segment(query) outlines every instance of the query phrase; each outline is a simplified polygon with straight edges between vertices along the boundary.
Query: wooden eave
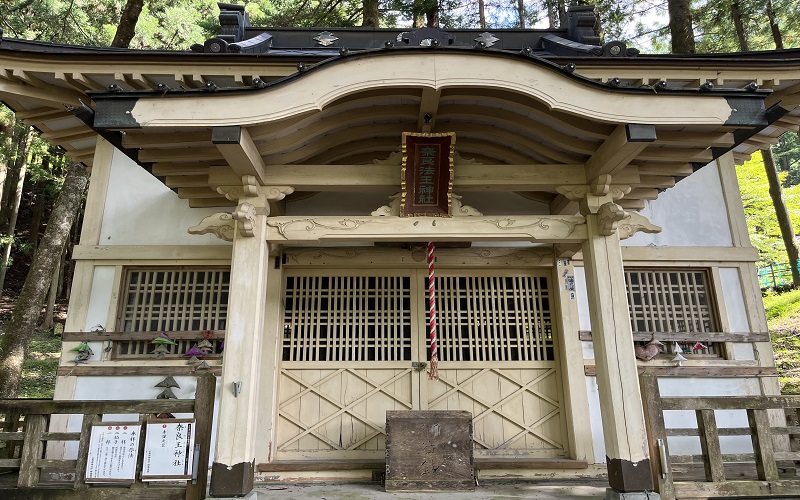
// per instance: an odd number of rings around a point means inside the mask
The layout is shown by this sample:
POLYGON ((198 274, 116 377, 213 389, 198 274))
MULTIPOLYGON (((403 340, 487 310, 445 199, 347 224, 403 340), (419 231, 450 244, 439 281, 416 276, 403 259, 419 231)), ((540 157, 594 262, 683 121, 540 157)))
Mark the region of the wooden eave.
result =
MULTIPOLYGON (((260 159, 251 158, 254 169, 276 183, 291 182, 297 191, 397 191, 388 167, 368 166, 397 150, 402 131, 455 131, 459 154, 486 166, 464 166, 462 182, 456 174, 456 191, 489 190, 514 191, 568 213, 573 207, 559 196, 557 187, 594 181, 586 178, 586 165, 628 123, 647 123, 640 115, 633 122, 569 108, 514 87, 511 91, 499 85, 462 83, 439 86, 410 79, 390 85, 366 85, 311 106, 259 118, 240 117, 239 123, 199 119, 160 125, 154 122, 135 127, 94 126, 194 206, 232 206, 217 188, 240 181, 242 167, 232 168, 222 149, 211 140, 215 127, 241 125, 260 159)), ((353 56, 300 74, 294 60, 242 55, 107 52, 96 54, 59 55, 0 50, 0 96, 22 119, 40 129, 47 140, 64 148, 71 158, 92 165, 96 131, 72 113, 82 104, 96 112, 99 103, 134 99, 157 104, 223 102, 238 91, 242 102, 256 102, 276 89, 253 89, 254 78, 292 90, 315 78, 322 83, 330 69, 355 64, 353 56), (218 92, 203 90, 212 81, 218 92)), ((752 81, 772 88, 765 100, 767 107, 779 103, 784 114, 769 124, 739 124, 705 118, 686 122, 663 120, 654 124, 656 141, 629 147, 630 158, 622 158, 612 177, 633 187, 621 203, 634 210, 715 157, 731 149, 738 163, 786 131, 800 128, 800 65, 784 59, 742 61, 650 58, 605 60, 572 57, 584 86, 609 96, 622 95, 653 101, 661 97, 653 85, 665 80, 671 90, 678 89, 688 98, 699 94, 695 87, 715 77, 717 90, 701 98, 709 101, 722 96, 757 96, 743 89, 752 81), (607 83, 616 76, 618 88, 607 83)), ((479 63, 504 59, 524 68, 525 58, 461 50, 457 54, 479 63)), ((565 86, 574 85, 576 77, 564 72, 557 77, 565 86)), ((387 50, 370 56, 376 62, 386 59, 387 50)), ((416 52, 423 55, 454 53, 447 50, 416 52)), ((551 58, 551 62, 563 63, 565 58, 551 58)))

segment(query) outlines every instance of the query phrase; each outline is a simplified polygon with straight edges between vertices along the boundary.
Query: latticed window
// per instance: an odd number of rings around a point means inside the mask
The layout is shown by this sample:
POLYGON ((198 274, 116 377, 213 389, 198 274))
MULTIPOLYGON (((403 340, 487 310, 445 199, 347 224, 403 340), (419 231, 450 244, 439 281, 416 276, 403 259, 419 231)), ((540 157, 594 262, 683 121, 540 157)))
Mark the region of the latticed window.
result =
POLYGON ((546 277, 518 276, 437 276, 436 281, 436 299, 438 319, 437 330, 439 358, 443 361, 545 361, 554 359, 552 328, 549 296, 546 277))
MULTIPOLYGON (((653 333, 702 333, 719 331, 707 272, 702 269, 625 269, 631 325, 634 332, 653 333)), ((707 344, 709 348, 701 351, 692 351, 693 342, 680 343, 686 353, 716 354, 719 348, 713 344, 707 344)))
MULTIPOLYGON (((152 332, 154 336, 162 332, 196 332, 224 330, 226 326, 228 297, 230 285, 230 273, 228 269, 204 269, 130 269, 126 274, 120 318, 120 329, 125 332, 152 332)), ((117 356, 133 356, 149 354, 154 348, 145 340, 118 341, 117 356)), ((187 350, 199 340, 192 337, 187 339, 173 338, 177 345, 170 348, 170 354, 179 355, 187 350)), ((213 341, 215 354, 221 351, 219 341, 213 341)))
POLYGON ((283 361, 408 361, 412 359, 411 322, 411 279, 407 276, 289 276, 286 281, 285 304, 285 327, 283 349, 283 361))

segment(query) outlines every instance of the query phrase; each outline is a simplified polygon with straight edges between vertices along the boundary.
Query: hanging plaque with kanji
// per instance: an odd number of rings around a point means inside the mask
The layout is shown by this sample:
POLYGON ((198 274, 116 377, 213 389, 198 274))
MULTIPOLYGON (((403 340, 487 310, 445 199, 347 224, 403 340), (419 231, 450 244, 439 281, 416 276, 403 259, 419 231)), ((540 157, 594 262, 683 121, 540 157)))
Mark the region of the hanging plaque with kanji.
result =
POLYGON ((401 215, 405 217, 420 216, 429 216, 448 217, 452 216, 451 206, 452 200, 453 164, 455 133, 407 133, 402 137, 401 206, 401 215))

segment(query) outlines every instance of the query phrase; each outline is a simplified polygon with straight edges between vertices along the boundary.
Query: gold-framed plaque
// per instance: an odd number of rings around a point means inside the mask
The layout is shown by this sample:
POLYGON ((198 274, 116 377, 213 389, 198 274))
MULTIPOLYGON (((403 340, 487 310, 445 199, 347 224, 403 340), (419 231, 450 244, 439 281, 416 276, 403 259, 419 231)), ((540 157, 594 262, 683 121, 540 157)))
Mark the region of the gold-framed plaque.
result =
POLYGON ((454 171, 454 159, 455 133, 418 133, 404 132, 402 138, 401 201, 401 216, 406 217, 424 216, 445 217, 452 217, 452 187, 454 171))

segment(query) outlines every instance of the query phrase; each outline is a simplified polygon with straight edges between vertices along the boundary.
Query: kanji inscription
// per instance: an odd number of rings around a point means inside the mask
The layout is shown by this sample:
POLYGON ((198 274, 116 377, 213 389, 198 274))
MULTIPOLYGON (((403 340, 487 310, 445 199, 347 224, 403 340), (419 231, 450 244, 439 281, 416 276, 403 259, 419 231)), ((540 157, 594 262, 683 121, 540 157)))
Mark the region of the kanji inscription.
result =
POLYGON ((452 215, 452 186, 455 133, 426 134, 422 133, 403 133, 403 146, 401 215, 406 217, 417 216, 433 216, 448 217, 452 215))

